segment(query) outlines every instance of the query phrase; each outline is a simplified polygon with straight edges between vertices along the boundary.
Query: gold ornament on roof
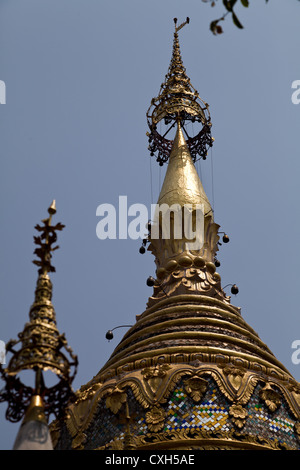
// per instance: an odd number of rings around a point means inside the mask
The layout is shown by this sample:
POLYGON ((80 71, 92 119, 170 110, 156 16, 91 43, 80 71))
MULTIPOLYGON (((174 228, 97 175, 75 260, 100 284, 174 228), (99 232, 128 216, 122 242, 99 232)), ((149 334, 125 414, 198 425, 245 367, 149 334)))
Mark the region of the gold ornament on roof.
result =
POLYGON ((60 247, 54 245, 57 239, 57 231, 61 231, 65 227, 60 223, 51 226, 52 216, 57 212, 54 200, 48 210, 49 215, 47 219, 42 220, 43 225, 35 225, 40 236, 34 236, 34 243, 38 246, 33 253, 39 258, 32 262, 39 267, 35 298, 29 313, 29 319, 22 332, 18 334, 18 340, 10 340, 6 346, 6 351, 13 354, 5 370, 1 369, 2 376, 6 383, 6 388, 0 392, 0 401, 8 401, 8 407, 6 415, 7 419, 14 422, 19 421, 23 416, 30 402, 31 396, 35 394, 41 395, 45 404, 45 412, 48 417, 50 413, 58 415, 73 394, 71 385, 77 370, 77 359, 72 350, 68 345, 64 334, 60 334, 57 328, 55 311, 52 302, 52 283, 49 277, 48 272, 56 272, 51 263, 52 253, 60 247), (25 386, 16 375, 27 369, 35 371, 36 377, 35 389, 25 386), (50 370, 59 377, 59 382, 51 388, 45 388, 42 371, 50 370), (14 349, 18 344, 22 345, 19 350, 14 349))
POLYGON ((172 146, 173 140, 166 137, 179 120, 183 128, 191 156, 194 162, 198 158, 206 158, 208 148, 213 145, 213 139, 211 135, 211 122, 208 103, 201 99, 197 91, 192 85, 182 61, 178 36, 179 30, 189 23, 189 18, 179 26, 177 26, 177 18, 174 18, 175 27, 172 56, 169 68, 164 81, 161 86, 158 97, 152 99, 151 104, 147 112, 147 120, 150 132, 147 133, 149 141, 149 148, 151 156, 156 155, 156 159, 161 166, 168 161, 172 146), (193 123, 193 127, 198 128, 194 136, 189 136, 189 124, 193 123), (166 127, 164 131, 158 130, 158 124, 164 123, 166 127))

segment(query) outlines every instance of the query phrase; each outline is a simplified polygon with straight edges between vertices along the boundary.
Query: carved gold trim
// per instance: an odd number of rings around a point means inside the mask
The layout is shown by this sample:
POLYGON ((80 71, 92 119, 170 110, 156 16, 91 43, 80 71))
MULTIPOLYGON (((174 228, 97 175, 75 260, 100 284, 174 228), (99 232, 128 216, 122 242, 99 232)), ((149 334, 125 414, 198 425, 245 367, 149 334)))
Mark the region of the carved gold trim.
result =
POLYGON ((106 399, 106 407, 111 410, 114 414, 117 414, 121 408, 123 404, 127 402, 127 396, 125 392, 119 389, 119 387, 116 387, 106 399))
POLYGON ((241 404, 233 404, 229 409, 229 414, 232 418, 233 423, 239 428, 241 428, 244 426, 246 418, 248 417, 248 413, 246 409, 243 408, 241 404))
POLYGON ((270 383, 266 383, 264 387, 260 392, 260 396, 264 401, 266 405, 269 409, 272 413, 273 412, 280 406, 281 402, 281 398, 279 393, 275 390, 274 389, 270 383))
POLYGON ((202 378, 195 374, 195 375, 184 381, 184 384, 186 392, 190 395, 193 400, 197 403, 201 400, 204 395, 206 391, 208 386, 208 382, 202 378))
MULTIPOLYGON (((200 331, 180 331, 178 332, 172 332, 159 334, 153 337, 152 336, 134 344, 126 349, 126 350, 114 355, 110 361, 108 361, 107 365, 113 362, 126 353, 126 356, 138 348, 142 348, 150 344, 154 344, 168 340, 172 341, 178 339, 206 339, 229 343, 235 345, 242 347, 253 352, 253 353, 260 354, 264 356, 268 359, 270 363, 277 362, 276 358, 272 354, 262 350, 258 347, 256 345, 234 336, 230 336, 226 334, 212 332, 200 331)), ((128 356, 126 359, 128 360, 128 356)))
POLYGON ((155 405, 148 412, 147 411, 145 416, 147 425, 150 432, 157 432, 162 430, 164 426, 165 414, 164 410, 159 406, 155 405))
POLYGON ((298 437, 298 438, 300 442, 300 421, 299 421, 295 423, 295 431, 298 437))
MULTIPOLYGON (((229 336, 225 334, 197 331, 191 331, 185 332, 179 331, 181 332, 175 332, 165 333, 148 338, 137 343, 126 349, 126 355, 137 349, 137 347, 141 348, 150 344, 154 344, 168 340, 185 339, 206 339, 217 340, 221 342, 232 343, 230 344, 241 346, 239 347, 244 347, 257 354, 262 352, 260 348, 246 341, 239 338, 229 336)), ((263 355, 267 358, 272 360, 269 362, 277 362, 276 358, 268 352, 263 351, 263 355)), ((124 351, 120 352, 120 353, 113 357, 111 361, 108 361, 107 365, 116 360, 121 356, 124 355, 124 351)), ((128 356, 126 359, 128 360, 128 356)))
POLYGON ((105 381, 110 377, 146 366, 148 358, 150 366, 160 362, 169 363, 181 362, 186 363, 193 362, 197 355, 206 357, 203 362, 215 363, 219 362, 228 363, 236 360, 245 361, 245 367, 254 370, 258 370, 272 376, 276 376, 284 380, 291 380, 295 382, 292 376, 281 367, 273 364, 257 356, 253 356, 243 352, 208 346, 179 346, 173 347, 169 346, 164 348, 157 349, 134 354, 129 357, 124 357, 117 362, 109 361, 104 369, 103 368, 90 383, 90 386, 98 380, 105 381), (110 364, 112 367, 110 370, 110 364))
POLYGON ((157 303, 153 306, 148 308, 141 314, 136 316, 138 321, 159 310, 161 311, 165 305, 169 306, 173 304, 177 304, 174 307, 180 308, 180 303, 186 303, 191 307, 194 302, 197 307, 207 307, 211 306, 215 308, 219 307, 223 310, 226 310, 233 314, 235 318, 240 318, 246 324, 245 320, 241 316, 239 308, 229 304, 226 304, 218 299, 203 295, 199 294, 198 295, 190 294, 182 294, 172 297, 163 299, 157 303))
MULTIPOLYGON (((117 414, 122 404, 126 401, 126 388, 131 388, 135 398, 146 411, 145 416, 150 431, 159 433, 163 426, 163 410, 161 405, 167 402, 171 393, 181 378, 185 378, 184 385, 188 394, 197 402, 205 391, 205 385, 208 375, 214 379, 220 391, 232 404, 229 410, 233 422, 238 430, 243 427, 248 414, 243 406, 247 404, 253 393, 255 386, 260 382, 263 386, 260 397, 268 399, 276 399, 274 394, 282 400, 277 389, 281 392, 295 418, 300 420, 300 410, 285 382, 281 383, 275 379, 256 373, 236 364, 202 364, 198 362, 193 365, 173 364, 162 364, 131 372, 109 380, 97 389, 94 385, 94 393, 89 389, 77 392, 78 398, 76 403, 70 406, 68 411, 67 426, 72 437, 76 439, 73 444, 77 449, 84 444, 85 431, 91 423, 100 400, 104 399, 107 407, 117 414), (272 395, 264 396, 267 391, 272 391, 272 395)), ((293 390, 297 387, 293 385, 293 390)))
MULTIPOLYGON (((184 430, 178 430, 166 431, 158 433, 150 433, 140 436, 135 436, 135 445, 137 450, 186 450, 190 449, 201 450, 215 450, 228 449, 251 450, 295 450, 285 444, 281 444, 261 436, 255 436, 241 433, 234 430, 228 432, 221 435, 217 433, 196 429, 186 429, 184 430)), ((95 450, 119 449, 123 449, 123 440, 117 440, 95 450)))

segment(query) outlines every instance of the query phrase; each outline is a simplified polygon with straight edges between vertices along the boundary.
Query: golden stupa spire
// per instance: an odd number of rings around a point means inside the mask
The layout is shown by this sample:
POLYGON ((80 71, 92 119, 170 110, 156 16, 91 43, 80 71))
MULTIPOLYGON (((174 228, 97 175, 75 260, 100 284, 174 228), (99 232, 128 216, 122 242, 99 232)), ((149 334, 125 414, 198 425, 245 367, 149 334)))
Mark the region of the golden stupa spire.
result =
POLYGON ((161 283, 168 284, 167 280, 173 271, 183 268, 204 268, 209 271, 208 277, 213 276, 212 283, 218 291, 218 295, 223 295, 220 286, 220 276, 216 275, 214 262, 218 246, 219 237, 218 232, 219 226, 213 222, 213 211, 191 157, 187 142, 184 137, 181 123, 178 117, 177 122, 177 129, 170 154, 165 178, 159 196, 153 220, 150 227, 148 239, 150 244, 148 249, 154 254, 157 268, 156 274, 159 281, 154 290, 158 292, 159 297, 167 294, 165 289, 160 289, 161 283))
MULTIPOLYGON (((214 263, 219 241, 218 231, 219 227, 213 220, 213 211, 193 162, 200 158, 206 159, 208 148, 212 146, 214 140, 211 136, 211 122, 208 104, 201 99, 196 89, 192 86, 183 64, 180 51, 178 32, 189 22, 189 18, 179 26, 174 18, 175 27, 172 56, 168 71, 157 98, 153 98, 147 116, 150 133, 148 133, 150 153, 153 157, 156 151, 156 159, 161 166, 168 161, 168 167, 158 200, 156 212, 152 221, 148 239, 150 243, 149 247, 156 259, 159 296, 166 294, 166 289, 159 288, 160 284, 166 282, 169 275, 175 270, 181 267, 197 268, 206 266, 210 274, 214 274, 215 268, 214 263), (167 138, 175 128, 176 133, 173 139, 167 138), (190 128, 195 129, 195 136, 189 136, 190 128), (165 226, 168 221, 171 226, 168 233, 165 226), (162 133, 161 128, 164 122, 167 128, 162 133), (165 207, 165 221, 162 214, 165 207)), ((215 294, 223 296, 219 282, 218 274, 212 283, 219 291, 215 294)))
POLYGON ((154 290, 143 313, 136 316, 136 323, 129 329, 99 372, 77 392, 75 401, 68 408, 65 419, 53 422, 52 435, 56 449, 101 450, 160 450, 265 449, 300 449, 300 386, 243 318, 240 309, 232 305, 229 298, 223 292, 214 261, 219 236, 210 205, 193 164, 196 154, 204 159, 207 144, 212 144, 207 106, 197 108, 198 96, 193 90, 188 94, 189 81, 183 72, 177 33, 188 21, 177 27, 177 20, 175 26, 173 55, 169 71, 158 98, 152 100, 152 112, 148 113, 150 153, 156 153, 159 164, 169 163, 158 202, 160 206, 173 207, 169 226, 160 214, 150 223, 149 248, 156 257, 156 279, 152 278, 154 290), (187 220, 194 222, 197 205, 202 206, 202 225, 196 236, 202 243, 192 247, 179 222, 187 216, 177 217, 186 205, 190 210, 187 220), (174 139, 166 140, 166 133, 159 133, 156 124, 163 119, 177 131, 174 139), (186 123, 194 119, 202 127, 194 140, 187 135, 186 123))
POLYGON ((68 345, 64 334, 59 333, 56 323, 56 316, 52 302, 52 283, 49 276, 49 272, 55 272, 55 267, 51 264, 52 252, 60 247, 54 245, 57 239, 57 231, 61 231, 65 227, 60 223, 52 225, 52 216, 57 212, 54 200, 48 210, 49 217, 43 220, 41 225, 37 224, 35 228, 40 234, 34 237, 34 243, 38 246, 33 253, 39 258, 33 261, 39 268, 34 300, 29 313, 29 319, 22 332, 18 334, 18 340, 10 340, 6 346, 6 352, 13 354, 6 369, 1 369, 2 376, 6 383, 6 388, 0 393, 0 401, 8 401, 6 416, 9 421, 16 422, 24 418, 16 443, 17 449, 28 445, 27 434, 23 432, 25 424, 34 421, 38 426, 46 422, 50 414, 60 415, 69 399, 74 395, 71 386, 77 367, 77 358, 68 345), (35 384, 33 388, 22 383, 18 377, 23 370, 32 370, 35 375, 35 384), (56 385, 47 388, 44 382, 43 373, 46 369, 52 371, 59 379, 56 385), (16 351, 15 347, 19 344, 20 348, 16 351))

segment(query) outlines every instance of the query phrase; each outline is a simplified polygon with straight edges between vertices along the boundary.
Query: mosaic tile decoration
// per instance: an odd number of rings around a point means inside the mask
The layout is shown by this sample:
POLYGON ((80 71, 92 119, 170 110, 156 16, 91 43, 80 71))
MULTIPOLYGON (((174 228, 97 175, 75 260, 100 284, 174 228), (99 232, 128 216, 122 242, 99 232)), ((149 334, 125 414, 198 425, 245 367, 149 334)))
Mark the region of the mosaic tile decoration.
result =
POLYGON ((229 431, 231 426, 228 421, 228 405, 218 391, 214 383, 209 385, 210 386, 201 402, 197 404, 189 397, 183 387, 177 388, 173 393, 168 403, 167 416, 165 430, 175 430, 189 428, 196 428, 211 431, 229 431))
MULTIPOLYGON (((227 400, 219 390, 217 385, 212 377, 205 377, 208 387, 201 400, 197 403, 189 396, 185 388, 183 379, 172 392, 167 402, 161 406, 165 413, 165 418, 161 432, 195 429, 212 432, 221 432, 226 433, 236 429, 229 414, 229 409, 232 403, 227 400)), ((300 449, 300 442, 294 430, 295 421, 282 397, 282 403, 276 411, 271 413, 258 394, 262 387, 259 383, 255 389, 248 403, 244 407, 248 413, 244 426, 238 430, 241 434, 258 436, 271 440, 277 444, 282 444, 294 449, 300 449)), ((103 446, 116 439, 123 439, 125 431, 125 421, 120 414, 115 415, 107 408, 104 400, 100 402, 94 419, 85 433, 87 437, 85 449, 92 449, 103 446)), ((132 420, 130 427, 132 435, 140 436, 150 433, 146 419, 146 411, 136 400, 131 389, 127 389, 130 416, 132 420)), ((70 439, 63 431, 58 448, 70 448, 70 439)))
MULTIPOLYGON (((208 378, 208 388, 202 400, 197 404, 188 395, 182 382, 175 388, 166 404, 162 406, 166 412, 166 417, 162 431, 166 431, 193 428, 213 431, 216 430, 225 432, 233 427, 229 419, 228 410, 230 405, 226 399, 219 391, 216 384, 213 379, 208 378)), ((125 430, 124 420, 120 420, 119 416, 115 415, 107 409, 104 402, 100 403, 94 419, 86 433, 87 439, 86 449, 90 449, 101 446, 116 439, 123 439, 125 430)), ((127 389, 130 412, 132 423, 130 427, 132 434, 139 435, 146 435, 149 431, 145 416, 146 412, 136 400, 131 390, 127 389)))
MULTIPOLYGON (((225 432, 230 430, 232 426, 228 419, 229 418, 228 411, 230 405, 219 391, 215 383, 212 379, 208 379, 209 386, 205 394, 200 403, 196 403, 189 396, 185 390, 183 382, 174 390, 170 397, 168 402, 164 407, 166 415, 163 431, 170 431, 183 429, 194 428, 212 431, 221 431, 225 432)), ((138 430, 137 435, 145 434, 149 431, 144 416, 137 423, 138 430)))
POLYGON ((271 412, 259 397, 260 385, 258 385, 255 390, 246 407, 249 415, 242 431, 249 434, 259 435, 272 440, 277 443, 284 444, 296 449, 300 449, 300 443, 294 431, 295 418, 290 413, 287 405, 282 396, 282 402, 279 408, 275 411, 271 412))
MULTIPOLYGON (((102 400, 99 404, 94 419, 86 431, 87 438, 85 448, 87 450, 100 447, 116 439, 123 439, 125 434, 125 408, 122 408, 120 412, 115 415, 105 406, 105 400, 102 400)), ((134 396, 132 390, 128 387, 127 392, 129 406, 129 410, 132 421, 130 428, 132 434, 138 434, 139 428, 138 422, 141 420, 141 417, 145 418, 145 410, 137 401, 134 396)))
POLYGON ((120 416, 119 418, 118 415, 114 415, 106 406, 105 401, 101 401, 99 405, 97 412, 93 421, 86 432, 87 436, 87 443, 85 447, 87 450, 99 447, 111 441, 122 433, 124 426, 124 420, 120 420, 120 416))

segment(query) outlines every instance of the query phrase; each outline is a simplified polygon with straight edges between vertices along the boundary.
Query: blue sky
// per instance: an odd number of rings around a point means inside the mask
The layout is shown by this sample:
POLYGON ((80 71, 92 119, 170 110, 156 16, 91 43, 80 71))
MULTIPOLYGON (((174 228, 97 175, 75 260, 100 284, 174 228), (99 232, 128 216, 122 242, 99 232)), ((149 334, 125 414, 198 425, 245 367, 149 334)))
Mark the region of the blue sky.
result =
MULTIPOLYGON (((209 158, 198 167, 208 197, 214 204, 215 220, 230 237, 230 243, 221 247, 220 253, 222 284, 236 283, 241 291, 231 302, 241 308, 243 317, 299 382, 300 366, 292 363, 292 342, 300 338, 298 297, 299 283, 299 239, 300 106, 292 103, 292 82, 300 79, 299 58, 299 35, 300 3, 296 0, 288 0, 252 1, 248 10, 239 5, 236 12, 246 29, 238 31, 228 16, 223 25, 224 34, 216 38, 209 30, 209 22, 224 13, 221 4, 213 8, 199 0, 106 1, 100 0, 0 0, 0 79, 6 83, 6 104, 0 106, 0 205, 1 223, 0 304, 1 320, 0 339, 6 341, 17 336, 24 326, 34 297, 37 269, 32 263, 34 226, 45 217, 52 199, 56 199, 58 211, 54 220, 67 226, 59 236, 60 251, 55 252, 53 260, 57 272, 51 276, 54 286, 53 303, 56 311, 58 326, 79 358, 79 369, 74 384, 75 389, 90 380, 106 362, 126 330, 116 329, 114 341, 105 340, 106 331, 118 325, 135 323, 135 315, 144 312, 150 291, 145 282, 149 275, 156 275, 152 254, 139 255, 140 240, 99 240, 96 235, 96 210, 99 204, 108 203, 118 205, 119 196, 127 195, 129 205, 140 202, 150 208, 151 200, 150 176, 152 172, 154 203, 158 196, 165 169, 159 169, 148 153, 146 114, 152 97, 157 96, 171 57, 173 34, 173 16, 183 22, 188 15, 191 21, 179 34, 183 61, 193 85, 210 105, 215 143, 209 158)), ((6 405, 0 405, 0 449, 11 449, 19 426, 5 421, 6 405)))

